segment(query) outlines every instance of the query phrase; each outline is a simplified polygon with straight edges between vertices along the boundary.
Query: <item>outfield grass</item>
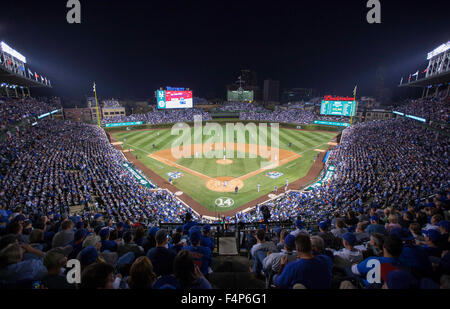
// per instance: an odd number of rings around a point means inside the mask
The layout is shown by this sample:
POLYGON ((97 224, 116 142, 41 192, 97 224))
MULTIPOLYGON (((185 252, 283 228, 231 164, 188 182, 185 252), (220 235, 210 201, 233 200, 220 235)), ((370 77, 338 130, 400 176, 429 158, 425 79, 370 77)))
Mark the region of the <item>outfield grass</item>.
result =
MULTIPOLYGON (((257 198, 273 191, 275 186, 281 188, 285 186, 287 178, 291 183, 305 176, 311 167, 318 152, 313 149, 325 150, 329 147, 328 143, 333 139, 336 133, 329 132, 303 131, 284 129, 279 129, 279 147, 299 154, 303 156, 271 171, 275 171, 285 174, 279 178, 273 179, 266 176, 266 172, 256 175, 244 181, 244 186, 237 195, 233 193, 222 193, 208 190, 205 185, 205 180, 173 167, 168 166, 154 159, 148 157, 149 154, 172 147, 172 143, 178 137, 171 135, 170 129, 161 129, 159 130, 129 131, 113 133, 114 137, 120 142, 126 140, 122 146, 126 149, 130 148, 135 150, 134 154, 139 155, 139 160, 163 178, 168 179, 167 173, 181 171, 184 177, 174 180, 173 184, 207 208, 211 210, 220 212, 231 210, 257 198), (228 197, 234 200, 234 206, 227 208, 217 208, 215 204, 216 199, 221 197, 228 197), (260 193, 257 192, 257 184, 260 184, 260 193), (290 149, 288 144, 293 143, 290 149), (153 150, 152 144, 156 144, 153 150)), ((201 158, 203 159, 184 158, 177 161, 177 163, 211 177, 227 176, 232 177, 237 177, 261 168, 261 162, 266 160, 260 157, 240 159, 234 157, 232 165, 220 165, 216 163, 217 158, 211 159, 201 158)), ((267 134, 269 147, 271 144, 269 126, 267 134)), ((192 128, 191 133, 192 140, 194 140, 194 133, 192 128)), ((247 132, 246 141, 250 140, 247 132)), ((204 137, 203 142, 210 138, 204 137)))

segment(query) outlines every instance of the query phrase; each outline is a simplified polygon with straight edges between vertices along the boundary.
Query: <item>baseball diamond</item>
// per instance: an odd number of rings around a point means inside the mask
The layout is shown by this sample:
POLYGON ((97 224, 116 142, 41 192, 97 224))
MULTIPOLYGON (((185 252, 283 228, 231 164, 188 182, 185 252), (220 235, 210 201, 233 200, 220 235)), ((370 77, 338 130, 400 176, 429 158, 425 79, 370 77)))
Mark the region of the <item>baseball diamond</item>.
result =
MULTIPOLYGON (((279 149, 271 149, 271 131, 269 127, 267 133, 258 130, 258 134, 267 134, 267 154, 262 153, 257 145, 239 144, 235 136, 235 144, 222 143, 226 147, 220 146, 220 157, 213 157, 216 145, 206 143, 206 138, 202 137, 205 143, 201 145, 202 153, 195 152, 199 145, 185 145, 179 149, 189 148, 190 155, 178 159, 174 157, 172 145, 177 136, 171 134, 171 129, 155 129, 115 132, 111 134, 112 140, 127 141, 120 145, 115 146, 123 150, 124 154, 128 154, 125 150, 130 149, 134 150, 130 157, 138 156, 138 161, 167 182, 169 173, 182 172, 183 176, 173 180, 172 184, 176 187, 176 191, 182 191, 184 196, 188 196, 198 203, 202 207, 194 207, 197 212, 204 215, 232 214, 242 209, 242 206, 251 207, 257 204, 261 197, 271 194, 275 186, 285 189, 286 181, 290 184, 289 189, 299 190, 301 188, 294 183, 305 176, 313 165, 319 151, 325 153, 334 143, 336 132, 314 131, 307 131, 279 128, 279 149), (232 199, 233 203, 218 208, 215 202, 219 197, 232 199), (232 156, 224 158, 223 150, 231 150, 232 156), (278 156, 271 157, 270 150, 278 150, 278 156), (278 173, 283 176, 276 178, 267 175, 278 173), (258 183, 260 187, 259 193, 257 189, 258 183), (237 186, 238 192, 234 192, 237 186)), ((194 129, 191 127, 191 136, 194 137, 194 129)), ((246 142, 249 142, 249 137, 246 133, 246 142)), ((164 182, 161 187, 166 187, 164 182)))

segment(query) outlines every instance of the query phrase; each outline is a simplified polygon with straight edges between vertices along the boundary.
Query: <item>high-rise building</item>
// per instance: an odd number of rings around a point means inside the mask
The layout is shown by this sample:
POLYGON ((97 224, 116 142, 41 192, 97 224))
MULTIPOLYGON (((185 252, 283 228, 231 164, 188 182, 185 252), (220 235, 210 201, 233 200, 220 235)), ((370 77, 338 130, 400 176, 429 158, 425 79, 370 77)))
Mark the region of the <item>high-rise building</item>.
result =
POLYGON ((279 102, 279 81, 269 79, 264 81, 263 97, 263 101, 266 102, 279 102))

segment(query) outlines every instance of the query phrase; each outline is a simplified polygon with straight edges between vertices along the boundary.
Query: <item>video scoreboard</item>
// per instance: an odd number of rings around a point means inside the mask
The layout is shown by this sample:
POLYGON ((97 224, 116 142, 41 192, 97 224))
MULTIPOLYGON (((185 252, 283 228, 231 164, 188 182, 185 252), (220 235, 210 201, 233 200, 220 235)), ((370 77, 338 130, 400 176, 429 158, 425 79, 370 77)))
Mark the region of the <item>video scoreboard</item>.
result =
POLYGON ((156 97, 157 95, 157 109, 174 109, 189 108, 193 108, 193 95, 192 91, 176 90, 157 90, 156 97))
POLYGON ((321 104, 320 115, 341 116, 349 116, 347 117, 355 116, 356 105, 356 101, 352 98, 346 97, 339 97, 325 96, 321 104))

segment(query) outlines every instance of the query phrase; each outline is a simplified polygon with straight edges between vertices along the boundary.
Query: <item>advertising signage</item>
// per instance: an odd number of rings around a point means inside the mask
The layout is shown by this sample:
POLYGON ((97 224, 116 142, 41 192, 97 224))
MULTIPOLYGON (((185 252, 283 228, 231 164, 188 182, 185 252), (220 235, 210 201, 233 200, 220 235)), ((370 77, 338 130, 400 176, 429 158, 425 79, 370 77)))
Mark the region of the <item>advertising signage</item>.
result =
MULTIPOLYGON (((347 117, 355 116, 356 104, 356 103, 352 98, 351 102, 350 100, 323 100, 321 104, 321 107, 320 112, 322 115, 341 116, 349 116, 347 117)), ((344 99, 348 99, 346 98, 341 98, 344 99)), ((330 98, 332 97, 327 97, 330 98)), ((337 98, 332 98, 335 99, 337 98)))
POLYGON ((326 125, 333 126, 337 126, 350 127, 350 123, 330 122, 332 121, 320 121, 316 120, 315 122, 314 120, 314 124, 326 125))
POLYGON ((106 124, 105 127, 115 127, 128 126, 141 125, 144 123, 141 121, 139 122, 134 122, 118 123, 114 123, 106 124))
POLYGON ((157 109, 174 109, 189 108, 193 108, 193 95, 192 91, 179 91, 157 90, 157 109))

